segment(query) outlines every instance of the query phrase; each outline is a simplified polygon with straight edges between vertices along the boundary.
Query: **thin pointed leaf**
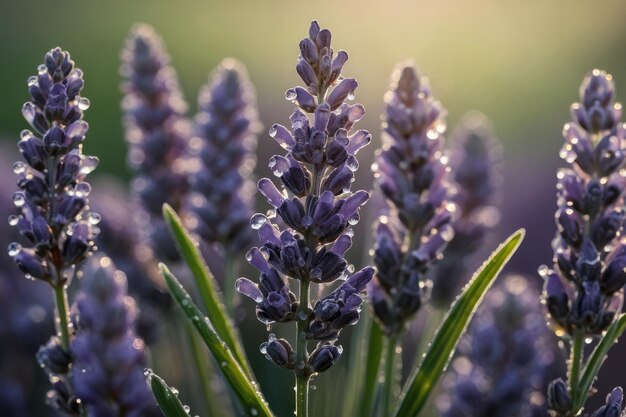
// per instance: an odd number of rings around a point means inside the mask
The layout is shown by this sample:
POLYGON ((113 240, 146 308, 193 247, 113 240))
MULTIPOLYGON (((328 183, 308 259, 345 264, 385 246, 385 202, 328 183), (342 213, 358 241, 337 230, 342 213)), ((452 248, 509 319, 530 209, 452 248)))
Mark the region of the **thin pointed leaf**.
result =
POLYGON ((588 394, 599 371, 607 356, 608 352, 612 346, 616 343, 618 338, 623 334, 626 329, 626 314, 623 314, 609 326, 604 335, 591 354, 583 371, 578 388, 578 395, 574 402, 575 410, 580 410, 584 404, 588 394))
POLYGON ((395 417, 415 417, 420 413, 445 369, 455 349, 459 339, 466 328, 482 298, 502 269, 520 245, 525 233, 524 229, 520 229, 512 235, 502 244, 498 248, 480 268, 452 306, 437 332, 421 364, 412 375, 408 382, 398 405, 394 413, 395 417))
POLYGON ((251 417, 268 417, 273 415, 261 394, 256 389, 236 359, 230 348, 220 337, 207 317, 205 317, 176 278, 165 265, 159 264, 159 270, 164 278, 171 295, 192 323, 213 355, 215 360, 226 380, 236 395, 247 415, 251 417))
POLYGON ((212 325, 221 339, 225 341, 235 357, 250 379, 254 381, 254 376, 230 317, 227 312, 218 290, 219 287, 214 277, 206 265, 195 243, 183 225, 181 220, 173 209, 169 205, 163 204, 163 216, 170 229, 172 235, 177 243, 179 251, 192 273, 199 290, 202 301, 212 325))
POLYGON ((359 415, 365 416, 370 415, 375 403, 376 390, 384 342, 384 336, 382 331, 376 322, 371 318, 371 324, 369 328, 369 334, 367 348, 364 359, 366 364, 362 390, 360 397, 359 408, 359 415))
POLYGON ((162 378, 155 374, 150 374, 150 383, 153 394, 159 407, 166 417, 190 417, 190 416, 176 394, 174 392, 165 382, 162 378))

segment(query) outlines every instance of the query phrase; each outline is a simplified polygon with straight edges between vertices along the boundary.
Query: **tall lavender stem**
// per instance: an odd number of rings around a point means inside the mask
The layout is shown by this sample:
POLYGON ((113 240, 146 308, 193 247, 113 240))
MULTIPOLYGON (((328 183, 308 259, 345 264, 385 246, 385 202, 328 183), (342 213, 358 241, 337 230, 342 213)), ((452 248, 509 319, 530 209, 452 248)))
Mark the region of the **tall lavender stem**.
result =
POLYGON ((277 365, 294 371, 296 378, 296 416, 308 416, 309 382, 312 375, 328 370, 342 354, 342 347, 335 344, 340 332, 345 326, 357 323, 362 302, 361 294, 374 274, 373 268, 367 267, 349 276, 353 270, 343 256, 351 245, 351 226, 358 221, 360 208, 370 196, 364 191, 352 192, 350 187, 358 165, 355 154, 370 141, 370 134, 363 130, 351 131, 354 124, 364 116, 364 108, 360 104, 350 105, 345 101, 352 98, 358 83, 353 78, 341 78, 341 70, 348 57, 343 50, 334 55, 331 45, 331 32, 322 28, 314 21, 309 28, 309 36, 300 42, 301 54, 295 68, 306 85, 287 90, 286 97, 298 106, 291 117, 291 130, 279 125, 273 125, 269 133, 287 152, 286 156, 273 156, 269 166, 284 186, 281 192, 267 177, 259 181, 258 188, 275 210, 267 215, 257 214, 251 219, 253 228, 258 229, 262 247, 249 250, 248 259, 261 273, 259 285, 241 277, 237 282, 237 290, 257 302, 257 319, 266 324, 296 322, 296 349, 287 341, 270 334, 268 342, 262 345, 261 351, 277 365), (316 300, 311 295, 311 286, 319 286, 319 290, 339 279, 343 281, 335 290, 316 300), (299 283, 298 298, 290 289, 288 277, 299 283), (309 354, 309 342, 317 343, 315 349, 309 354))
POLYGON ((202 88, 199 98, 199 111, 195 119, 196 135, 190 142, 190 153, 193 157, 189 174, 190 189, 190 209, 194 215, 189 221, 197 234, 206 242, 220 245, 223 252, 226 276, 223 285, 227 305, 232 311, 233 295, 232 290, 235 258, 252 243, 253 237, 249 227, 249 221, 253 213, 255 185, 252 180, 252 173, 255 163, 256 133, 259 127, 255 102, 254 90, 243 65, 232 59, 225 59, 212 76, 210 82, 202 88))
MULTIPOLYGON (((84 111, 89 107, 89 100, 79 96, 84 84, 82 71, 75 66, 68 52, 55 48, 45 55, 45 63, 38 68, 38 74, 29 78, 28 83, 31 100, 25 103, 22 109, 23 116, 36 132, 22 130, 19 148, 25 162, 19 161, 14 164, 14 171, 19 177, 18 184, 20 191, 13 193, 13 201, 20 211, 20 215, 10 217, 9 223, 17 227, 31 247, 26 248, 18 243, 9 244, 8 253, 28 278, 43 280, 53 287, 57 309, 58 347, 67 356, 72 332, 69 314, 66 289, 81 263, 93 249, 93 240, 100 230, 95 226, 99 221, 99 215, 89 212, 88 199, 91 187, 84 179, 98 164, 98 158, 82 155, 82 144, 89 126, 82 120, 84 111)), ((79 404, 72 395, 68 378, 70 370, 68 363, 60 367, 50 402, 67 414, 76 415, 80 409, 79 404)))
POLYGON ((560 154, 572 168, 561 168, 557 175, 558 209, 555 216, 558 232, 552 244, 554 251, 554 270, 542 265, 538 271, 545 280, 544 296, 550 320, 557 335, 566 341, 570 354, 567 388, 562 380, 555 380, 551 386, 549 398, 554 415, 565 416, 576 415, 590 393, 578 391, 579 378, 584 361, 584 340, 597 338, 613 321, 623 305, 623 287, 626 282, 626 247, 621 237, 625 215, 624 206, 624 177, 621 171, 624 165, 625 126, 621 123, 621 105, 614 102, 615 88, 611 74, 596 69, 586 76, 580 89, 580 102, 571 105, 572 121, 564 126, 565 144, 560 154))
POLYGON ((128 162, 138 173, 133 182, 133 191, 139 198, 147 214, 142 219, 142 227, 149 232, 146 237, 158 257, 165 260, 174 261, 180 258, 161 214, 163 204, 167 203, 177 211, 181 210, 188 188, 187 177, 183 164, 183 158, 191 132, 189 124, 184 115, 188 107, 180 90, 174 69, 170 65, 170 59, 160 38, 150 26, 142 24, 134 27, 123 49, 121 72, 126 80, 122 86, 124 94, 122 105, 125 123, 126 139, 129 144, 128 162))

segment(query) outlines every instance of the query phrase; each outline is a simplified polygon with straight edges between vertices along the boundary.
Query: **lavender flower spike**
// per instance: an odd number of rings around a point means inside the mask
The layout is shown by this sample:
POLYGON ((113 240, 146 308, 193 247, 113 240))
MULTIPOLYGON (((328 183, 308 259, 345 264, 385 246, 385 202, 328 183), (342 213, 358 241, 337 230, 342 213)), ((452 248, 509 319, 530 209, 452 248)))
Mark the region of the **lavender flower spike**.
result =
POLYGON ((500 165, 502 148, 492 129, 487 118, 479 113, 473 112, 466 115, 452 135, 452 147, 450 161, 456 192, 453 199, 457 206, 458 215, 453 223, 454 237, 443 253, 442 261, 435 266, 431 275, 433 283, 431 302, 438 308, 447 309, 469 278, 471 273, 477 265, 472 264, 472 256, 484 246, 489 231, 499 221, 500 213, 494 205, 495 196, 501 183, 500 165))
MULTIPOLYGON (((9 245, 8 252, 27 278, 44 280, 54 288, 56 302, 58 339, 53 343, 62 356, 68 352, 71 334, 66 289, 78 267, 94 248, 94 239, 99 231, 96 225, 100 219, 99 215, 89 211, 89 195, 92 187, 85 181, 85 177, 94 170, 99 159, 82 155, 82 144, 88 129, 87 123, 83 121, 83 113, 89 106, 89 100, 79 96, 84 84, 82 71, 76 67, 68 52, 56 47, 46 54, 44 64, 39 66, 37 75, 29 78, 28 83, 31 100, 23 105, 22 114, 35 131, 23 130, 18 145, 25 162, 19 161, 14 164, 14 172, 19 176, 18 183, 20 190, 13 194, 13 201, 21 214, 9 217, 9 224, 17 227, 28 243, 29 248, 15 242, 9 245)), ((49 394, 50 402, 59 410, 72 415, 78 413, 80 407, 72 393, 68 366, 50 368, 51 362, 42 362, 42 366, 55 375, 55 388, 49 394)))
POLYGON ((357 83, 355 79, 341 77, 341 70, 348 57, 344 50, 335 54, 331 46, 331 32, 322 28, 315 21, 310 25, 309 36, 301 41, 296 70, 306 85, 287 90, 286 97, 298 106, 291 116, 291 130, 278 124, 271 127, 270 134, 287 152, 285 156, 273 156, 269 165, 282 184, 280 191, 267 177, 259 181, 258 188, 274 209, 267 215, 257 214, 252 217, 252 227, 258 230, 262 248, 252 248, 247 260, 261 272, 259 285, 241 277, 237 282, 237 290, 257 302, 257 318, 265 324, 297 322, 296 349, 292 348, 288 341, 271 336, 269 342, 262 346, 262 352, 279 366, 294 369, 296 376, 297 416, 305 416, 309 378, 313 373, 328 370, 341 354, 341 348, 335 345, 341 329, 358 321, 362 302, 362 294, 374 273, 373 268, 367 267, 353 274, 344 256, 351 244, 352 236, 351 226, 358 221, 360 208, 370 197, 365 191, 352 192, 351 185, 357 166, 356 153, 371 140, 370 134, 363 130, 353 130, 353 125, 364 116, 364 108, 359 104, 350 105, 345 101, 352 99, 357 83), (332 292, 316 300, 310 300, 310 283, 321 284, 320 290, 339 279, 346 280, 332 292), (299 283, 299 299, 291 292, 289 278, 299 283), (309 340, 317 345, 311 354, 308 350, 309 340))
POLYGON ((585 78, 581 87, 581 102, 572 106, 572 122, 564 125, 565 144, 560 155, 573 167, 560 169, 557 176, 558 209, 555 215, 558 231, 553 243, 555 267, 553 271, 545 267, 540 268, 540 273, 546 280, 544 295, 551 320, 560 333, 573 334, 580 331, 586 336, 599 335, 612 321, 624 301, 622 288, 626 282, 626 244, 620 237, 623 227, 624 213, 624 179, 620 170, 624 164, 624 142, 626 138, 626 127, 619 121, 621 114, 621 105, 613 101, 615 90, 612 77, 603 71, 595 70, 585 78))
POLYGON ((446 394, 438 400, 441 417, 464 416, 499 417, 512 416, 526 417, 546 415, 547 405, 543 393, 550 378, 550 372, 556 356, 551 347, 550 334, 543 324, 538 294, 523 276, 509 276, 502 284, 490 291, 478 311, 466 335, 460 343, 457 357, 453 361, 451 374, 444 381, 446 394))
POLYGON ((122 415, 132 417, 161 416, 144 376, 144 370, 146 363, 143 340, 137 337, 135 331, 135 324, 137 313, 134 300, 126 295, 126 278, 123 272, 116 269, 109 257, 96 255, 91 261, 84 275, 74 308, 77 315, 77 335, 71 344, 71 351, 74 362, 73 382, 78 396, 86 408, 89 416, 102 417, 122 415))
MULTIPOLYGON (((563 133, 566 142, 561 151, 561 157, 573 167, 560 169, 557 175, 557 211, 555 215, 557 234, 552 243, 554 251, 554 268, 540 267, 539 274, 545 279, 544 298, 550 320, 556 334, 567 340, 570 352, 569 393, 570 398, 585 398, 589 393, 577 393, 575 389, 578 382, 579 364, 584 358, 583 340, 598 337, 613 321, 622 308, 624 294, 623 287, 626 282, 626 241, 622 238, 625 215, 624 206, 624 144, 626 140, 626 127, 621 122, 621 104, 614 102, 615 88, 611 74, 594 69, 583 81, 580 91, 580 102, 571 106, 572 121, 565 125, 563 133)), ((578 413, 578 409, 566 410, 562 401, 551 397, 553 414, 560 416, 568 416, 578 413)), ((556 394, 557 389, 549 391, 556 394)))
POLYGON ((232 59, 225 59, 212 76, 211 82, 201 90, 199 98, 199 112, 196 117, 196 136, 190 143, 190 153, 196 158, 192 164, 194 168, 189 174, 191 192, 191 210, 195 215, 192 221, 196 233, 207 242, 221 244, 225 252, 226 259, 235 255, 251 244, 252 238, 249 228, 249 220, 253 213, 254 185, 251 178, 255 162, 256 134, 259 127, 255 102, 255 93, 243 65, 232 59))
POLYGON ((395 71, 391 90, 385 96, 386 108, 383 138, 383 147, 377 154, 373 167, 377 185, 387 201, 389 212, 380 216, 376 229, 374 260, 377 267, 376 280, 371 283, 368 290, 375 316, 387 335, 394 336, 402 332, 406 324, 420 308, 428 297, 431 284, 428 278, 429 271, 453 236, 452 217, 455 210, 447 184, 448 168, 447 158, 443 153, 445 123, 443 119, 445 113, 439 102, 432 97, 425 78, 420 78, 415 68, 410 65, 401 65, 395 71))
POLYGON ((140 200, 147 214, 143 219, 145 230, 149 230, 149 236, 145 238, 150 241, 154 250, 158 256, 166 260, 177 260, 179 256, 174 243, 161 216, 162 204, 167 203, 177 211, 182 207, 188 189, 187 176, 183 168, 183 157, 190 135, 190 126, 184 115, 187 109, 168 55, 161 39, 150 26, 144 24, 135 26, 126 42, 122 55, 121 73, 127 79, 122 86, 124 97, 122 103, 125 124, 126 138, 129 145, 128 162, 137 172, 137 176, 133 182, 133 190, 140 200))

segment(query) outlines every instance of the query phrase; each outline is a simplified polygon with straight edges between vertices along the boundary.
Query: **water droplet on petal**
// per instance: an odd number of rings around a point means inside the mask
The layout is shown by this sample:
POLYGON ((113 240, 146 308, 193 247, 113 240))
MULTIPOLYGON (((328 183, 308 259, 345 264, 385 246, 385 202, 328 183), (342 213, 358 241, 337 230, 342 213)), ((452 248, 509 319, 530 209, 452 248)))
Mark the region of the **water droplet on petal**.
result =
POLYGON ((16 256, 21 251, 22 247, 22 245, 16 242, 13 242, 8 245, 8 250, 7 248, 8 254, 11 258, 12 257, 16 256))
POLYGON ((25 196, 23 192, 19 191, 16 192, 12 194, 12 200, 15 206, 19 208, 20 207, 22 207, 25 203, 25 196))

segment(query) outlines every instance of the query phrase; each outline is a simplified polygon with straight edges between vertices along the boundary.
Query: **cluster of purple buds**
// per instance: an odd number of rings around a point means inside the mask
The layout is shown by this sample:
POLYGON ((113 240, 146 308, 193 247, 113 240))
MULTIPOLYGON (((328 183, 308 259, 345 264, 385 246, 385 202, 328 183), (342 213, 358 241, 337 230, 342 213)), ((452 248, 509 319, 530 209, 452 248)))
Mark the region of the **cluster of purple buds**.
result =
POLYGON ((190 126, 184 115, 187 109, 187 105, 182 96, 173 68, 169 65, 170 59, 160 38, 149 25, 137 25, 132 31, 123 50, 121 72, 126 80, 122 87, 125 96, 122 103, 127 141, 129 145, 128 162, 138 173, 133 182, 133 191, 139 198, 147 214, 141 222, 149 232, 148 240, 158 257, 168 260, 177 260, 179 256, 174 243, 162 218, 161 212, 163 203, 167 203, 177 211, 182 208, 188 189, 187 175, 183 166, 184 157, 190 135, 190 126))
POLYGON ((478 113, 470 113, 462 121, 453 134, 450 164, 456 189, 453 200, 457 206, 457 216, 453 223, 454 237, 443 252, 443 259, 435 266, 430 277, 433 282, 431 301, 437 308, 448 308, 463 286, 470 278, 469 274, 476 265, 472 264, 473 255, 483 247, 488 233, 499 219, 499 211, 492 204, 501 179, 498 167, 501 156, 501 146, 485 116, 478 113))
POLYGON ((386 213, 380 216, 376 229, 376 239, 374 251, 374 261, 377 267, 376 280, 371 283, 368 290, 374 313, 386 334, 393 335, 402 332, 407 322, 420 308, 428 297, 431 283, 427 276, 429 271, 453 236, 452 219, 455 208, 446 179, 449 171, 447 157, 443 152, 445 124, 443 119, 444 111, 439 102, 432 97, 426 79, 420 77, 412 65, 402 65, 395 72, 391 91, 385 95, 386 108, 382 149, 378 153, 373 167, 378 187, 387 200, 388 208, 386 213))
POLYGON ((192 224, 195 232, 206 242, 221 244, 228 257, 249 247, 253 238, 249 228, 249 220, 253 213, 255 187, 251 178, 255 162, 256 134, 259 124, 257 118, 254 90, 243 65, 232 59, 225 59, 213 74, 211 82, 201 90, 199 98, 199 112, 195 118, 196 136, 190 141, 190 154, 194 159, 189 173, 191 210, 195 215, 192 224))
POLYGON ((98 158, 82 155, 82 145, 89 126, 83 120, 83 111, 89 107, 89 101, 79 95, 83 85, 82 71, 75 67, 68 52, 56 48, 45 54, 45 63, 38 68, 38 74, 28 79, 28 83, 31 100, 23 105, 22 114, 35 131, 22 130, 19 148, 25 162, 19 161, 14 164, 14 171, 19 176, 18 183, 20 190, 13 194, 13 201, 21 214, 9 217, 9 224, 17 227, 31 247, 26 248, 16 242, 9 245, 8 253, 28 278, 46 281, 56 288, 66 285, 73 275, 75 266, 83 261, 93 248, 93 240, 98 233, 99 215, 88 211, 88 197, 92 187, 84 179, 98 164, 98 158))
POLYGON ((623 403, 623 389, 620 387, 616 387, 607 395, 606 399, 605 404, 591 414, 589 417, 621 417, 626 414, 626 410, 622 409, 623 403))
POLYGON ((339 51, 335 56, 331 46, 331 31, 322 28, 315 21, 310 25, 309 36, 300 42, 300 55, 296 68, 305 85, 288 90, 285 97, 299 106, 291 115, 291 129, 275 124, 269 133, 288 153, 284 156, 272 156, 269 166, 282 183, 283 190, 279 190, 270 179, 259 180, 258 188, 274 209, 268 215, 256 214, 251 221, 253 229, 257 229, 262 246, 249 251, 248 261, 261 272, 259 285, 241 277, 237 282, 238 291, 254 300, 258 319, 264 324, 298 322, 298 339, 316 341, 316 349, 309 355, 295 354, 289 342, 271 335, 269 342, 262 346, 262 352, 279 366, 295 369, 298 374, 306 376, 329 369, 341 354, 341 347, 334 344, 342 328, 358 322, 362 301, 362 294, 374 273, 373 268, 367 267, 355 273, 344 257, 352 242, 352 226, 358 222, 360 207, 370 198, 365 191, 351 192, 351 186, 357 166, 356 153, 372 139, 366 130, 352 130, 353 126, 366 112, 361 104, 350 105, 345 101, 352 98, 357 85, 356 79, 341 77, 341 70, 347 59, 347 52, 339 51), (333 292, 309 303, 309 284, 319 284, 320 290, 338 280, 343 281, 333 292), (300 283, 300 299, 291 291, 288 278, 300 283))
POLYGON ((453 371, 445 381, 447 394, 440 398, 439 405, 442 417, 463 416, 499 417, 517 416, 522 417, 545 416, 547 408, 543 393, 550 378, 550 370, 556 356, 551 347, 550 333, 544 326, 538 294, 523 277, 511 276, 506 279, 503 284, 489 292, 472 322, 467 334, 460 343, 457 357, 452 364, 453 371))
POLYGON ((96 255, 89 263, 81 283, 81 288, 73 309, 75 315, 77 334, 71 345, 72 365, 74 369, 72 379, 76 394, 84 405, 89 416, 133 416, 137 417, 162 416, 156 407, 155 401, 145 380, 144 373, 146 362, 144 343, 135 333, 135 323, 137 312, 134 300, 126 295, 126 278, 123 272, 116 269, 109 257, 96 255))
POLYGON ((538 272, 545 278, 544 296, 551 321, 559 335, 581 333, 586 337, 602 334, 623 306, 623 287, 626 282, 626 244, 621 237, 625 215, 624 208, 624 174, 622 170, 624 159, 625 126, 619 122, 621 115, 621 105, 614 102, 615 88, 611 75, 595 69, 584 80, 580 90, 581 102, 572 105, 572 121, 564 126, 565 144, 560 155, 573 167, 558 170, 558 209, 555 215, 558 231, 553 243, 554 255, 554 271, 543 265, 538 272))
POLYGON ((64 415, 75 417, 80 416, 81 407, 79 399, 75 393, 71 380, 71 375, 72 357, 70 351, 63 347, 61 341, 58 337, 52 336, 46 345, 41 346, 36 356, 37 360, 41 367, 48 376, 53 387, 48 391, 46 398, 47 404, 64 415))

